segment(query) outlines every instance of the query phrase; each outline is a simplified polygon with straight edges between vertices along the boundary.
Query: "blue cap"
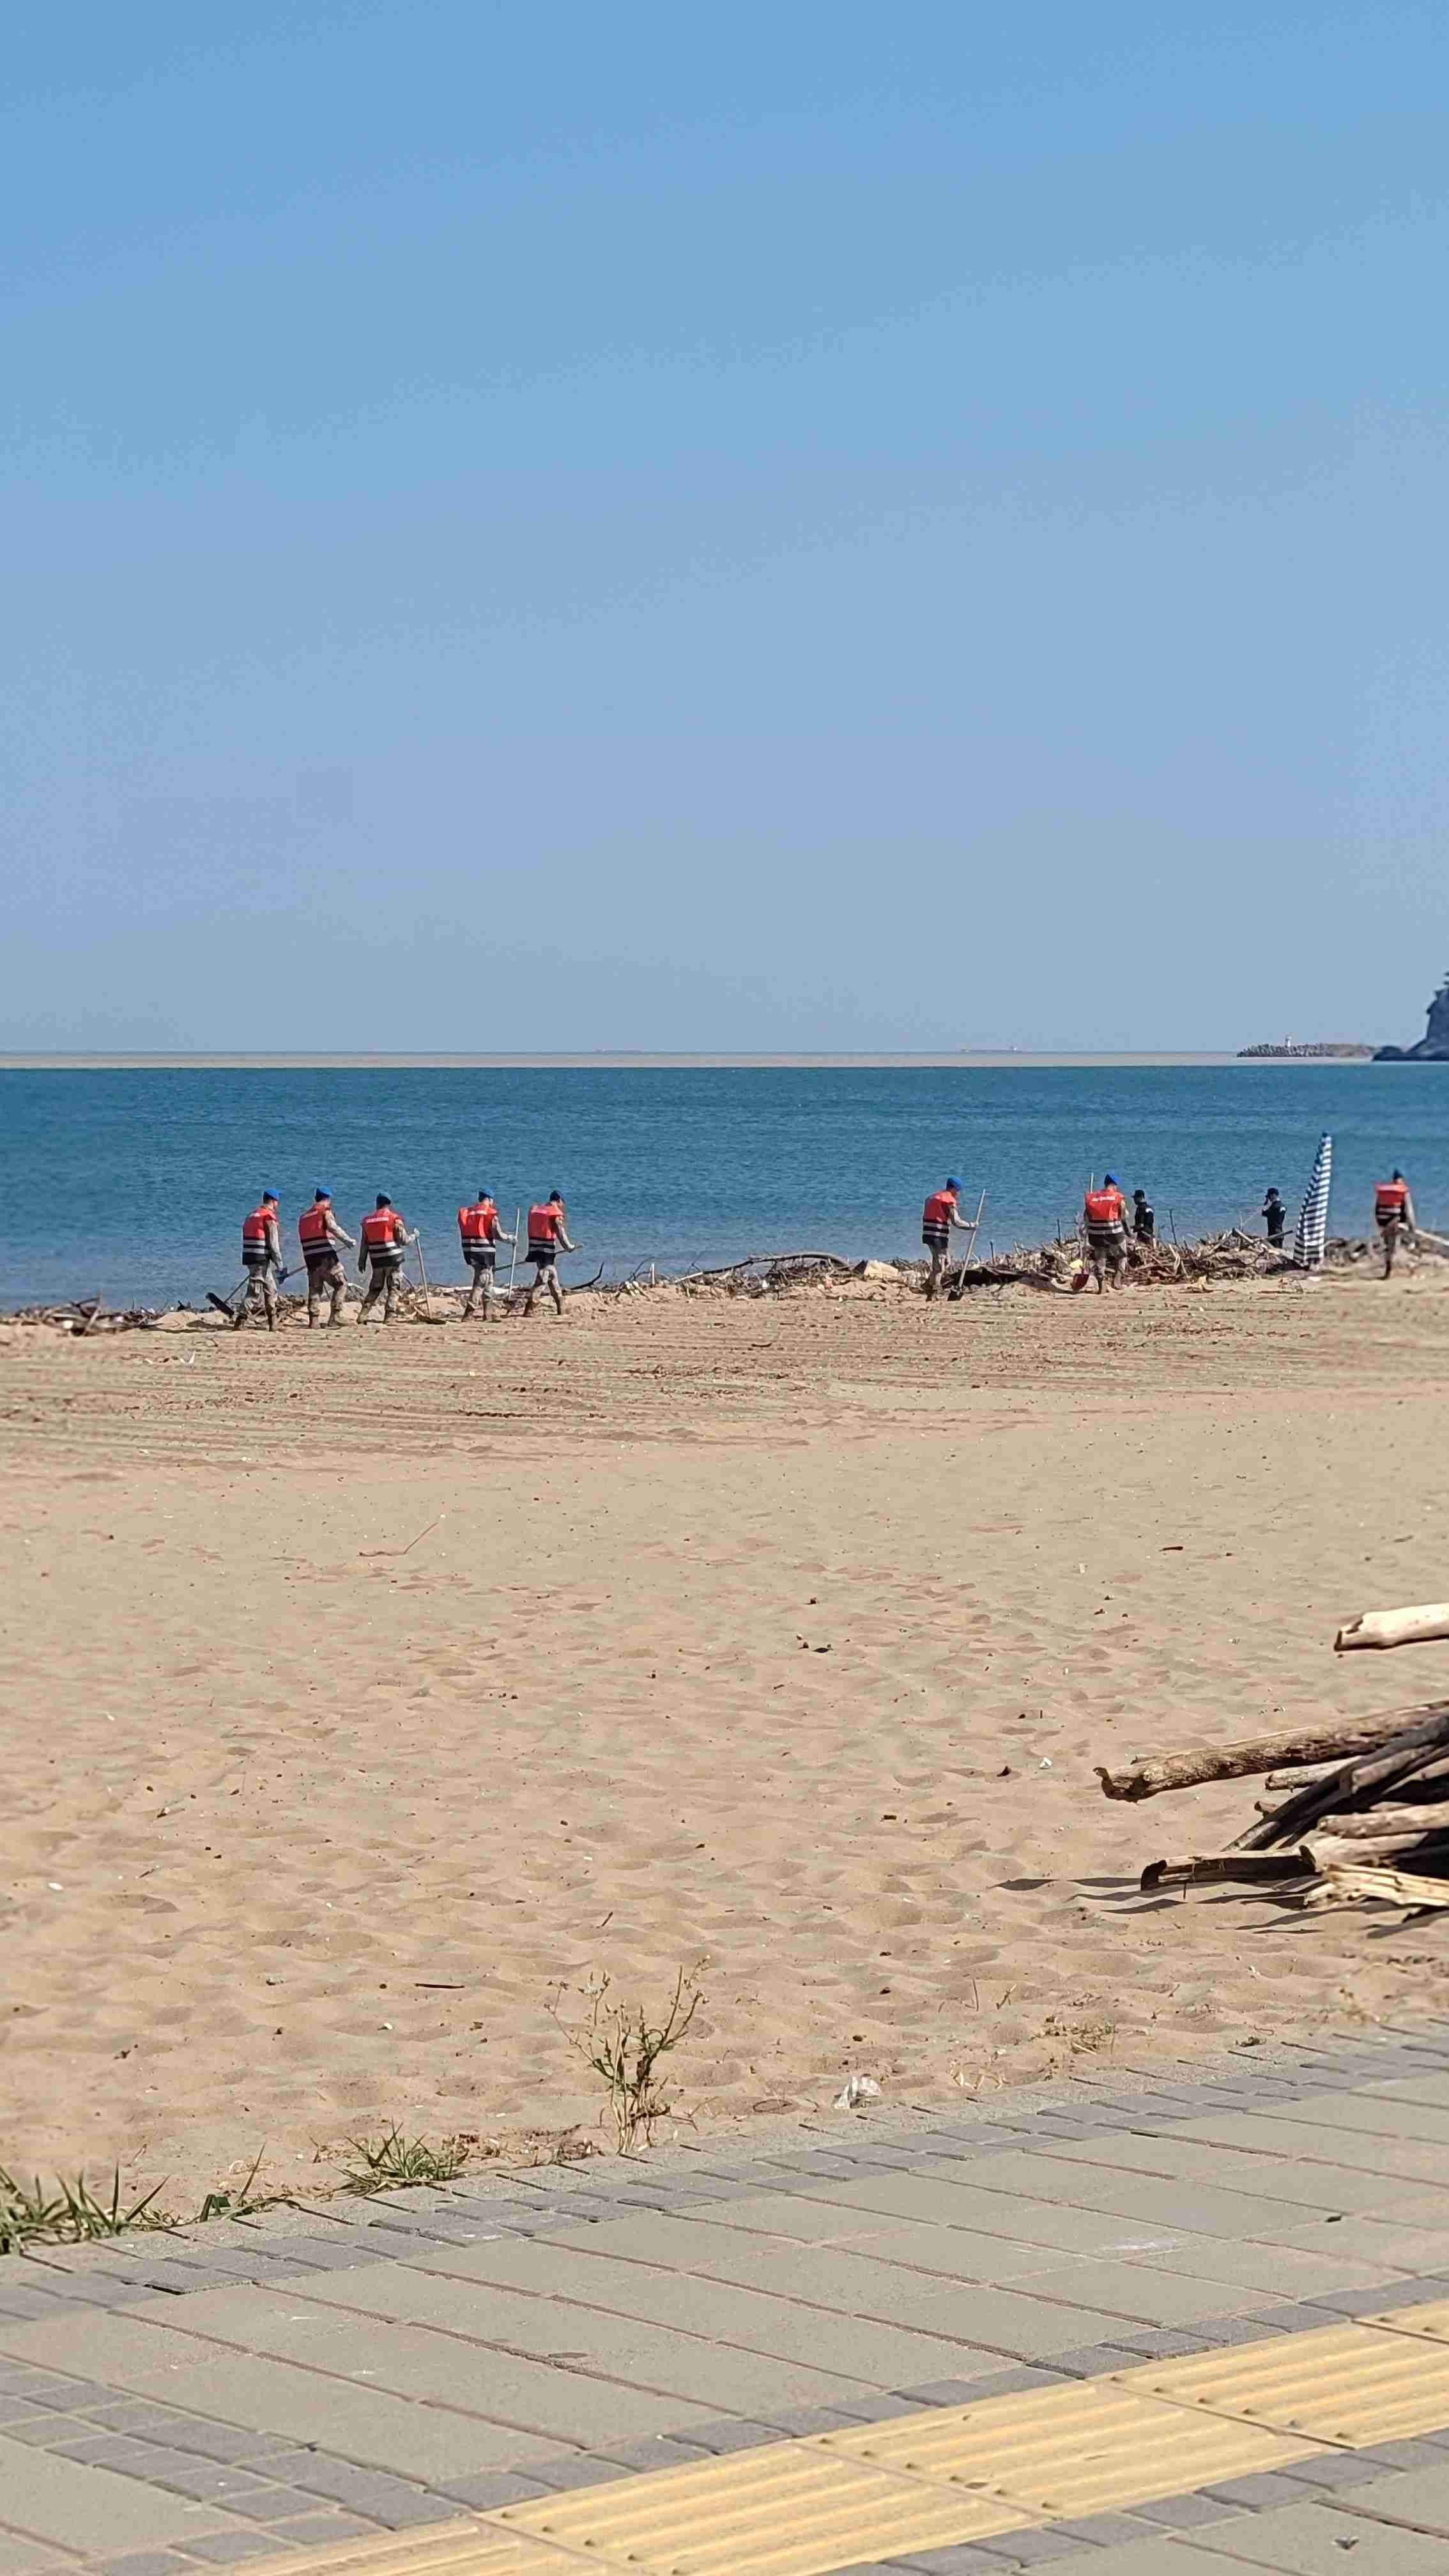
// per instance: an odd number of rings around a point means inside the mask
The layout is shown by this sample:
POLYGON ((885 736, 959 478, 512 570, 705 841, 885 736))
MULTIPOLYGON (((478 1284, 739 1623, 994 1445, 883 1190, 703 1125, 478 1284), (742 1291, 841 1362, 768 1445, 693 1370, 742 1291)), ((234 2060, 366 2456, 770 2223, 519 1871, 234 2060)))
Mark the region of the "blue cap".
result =
POLYGON ((268 1200, 277 1201, 279 1197, 278 1191, 271 1189, 265 1189, 262 1193, 263 1200, 268 1200))
POLYGON ((957 1191, 964 1187, 964 1182, 957 1176, 949 1176, 945 1185, 948 1190, 957 1191))
POLYGON ((333 1194, 327 1186, 318 1184, 315 1189, 314 1195, 317 1200, 330 1199, 333 1194))
POLYGON ((1115 1176, 1108 1171, 1104 1176, 1104 1186, 1117 1187, 1115 1176))

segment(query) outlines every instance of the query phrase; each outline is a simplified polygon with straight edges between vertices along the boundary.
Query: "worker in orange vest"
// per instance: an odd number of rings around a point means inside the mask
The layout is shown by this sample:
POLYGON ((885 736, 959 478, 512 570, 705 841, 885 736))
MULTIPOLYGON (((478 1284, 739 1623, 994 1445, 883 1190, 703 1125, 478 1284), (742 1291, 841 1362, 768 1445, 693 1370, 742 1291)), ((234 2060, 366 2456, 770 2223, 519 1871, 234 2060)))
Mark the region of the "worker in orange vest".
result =
POLYGON ((970 1231, 967 1222, 958 1215, 959 1195, 964 1185, 959 1177, 950 1176, 943 1187, 928 1195, 924 1204, 922 1219, 922 1242, 930 1260, 925 1292, 928 1299, 937 1296, 949 1248, 951 1230, 970 1231))
POLYGON ((277 1299, 273 1271, 280 1275, 282 1266, 277 1192, 264 1191, 256 1208, 243 1220, 242 1249, 246 1285, 233 1319, 233 1330, 240 1330, 254 1311, 259 1296, 263 1304, 269 1333, 277 1329, 277 1299))
POLYGON ((1089 1264, 1099 1294, 1103 1292, 1106 1276, 1110 1275, 1114 1288, 1120 1288, 1124 1281, 1127 1251, 1127 1207, 1125 1195, 1113 1176, 1108 1172, 1101 1187, 1089 1189, 1085 1196, 1083 1218, 1089 1264))
POLYGON ((298 1231, 307 1273, 307 1315, 309 1329, 317 1327, 324 1297, 330 1294, 330 1326, 341 1326, 346 1286, 344 1269, 339 1256, 342 1249, 355 1249, 355 1240, 342 1229, 334 1211, 330 1190, 320 1184, 315 1191, 313 1204, 298 1219, 298 1231))
POLYGON ((531 1315, 538 1288, 546 1284, 557 1314, 562 1316, 564 1300, 556 1269, 558 1251, 577 1251, 567 1234, 565 1204, 561 1191, 553 1190, 546 1202, 533 1205, 528 1212, 527 1261, 534 1266, 534 1277, 526 1296, 523 1311, 525 1318, 531 1315))
POLYGON ((1416 1219, 1410 1189, 1401 1171, 1395 1166, 1391 1180, 1377 1184, 1375 1195, 1375 1217, 1382 1243, 1384 1256, 1383 1279, 1390 1277, 1401 1233, 1416 1232, 1416 1219))
POLYGON ((480 1185, 475 1202, 458 1209, 461 1249, 473 1275, 470 1290, 463 1312, 465 1320, 475 1315, 480 1299, 484 1321, 492 1321, 495 1308, 496 1268, 496 1247, 500 1242, 511 1244, 517 1239, 501 1227, 496 1203, 486 1187, 480 1185))
POLYGON ((365 1321, 376 1300, 382 1295, 384 1324, 393 1321, 397 1288, 402 1273, 406 1247, 418 1240, 415 1229, 410 1231, 387 1195, 378 1193, 374 1211, 362 1220, 358 1270, 361 1277, 371 1268, 371 1279, 359 1313, 359 1324, 365 1321))

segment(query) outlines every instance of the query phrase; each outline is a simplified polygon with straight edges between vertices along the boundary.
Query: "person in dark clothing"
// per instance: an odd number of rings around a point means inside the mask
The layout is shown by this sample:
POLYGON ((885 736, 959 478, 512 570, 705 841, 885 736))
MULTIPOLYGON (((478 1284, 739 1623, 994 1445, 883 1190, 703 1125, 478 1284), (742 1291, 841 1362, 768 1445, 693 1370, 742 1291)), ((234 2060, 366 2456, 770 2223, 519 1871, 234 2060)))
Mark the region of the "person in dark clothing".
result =
POLYGON ((1155 1241, 1155 1211, 1148 1201, 1144 1190, 1138 1187, 1133 1193, 1133 1238, 1140 1243, 1151 1243, 1155 1241))
POLYGON ((1286 1219, 1286 1211, 1277 1187, 1269 1187, 1261 1213, 1266 1225, 1269 1248, 1279 1249, 1283 1248, 1286 1219))

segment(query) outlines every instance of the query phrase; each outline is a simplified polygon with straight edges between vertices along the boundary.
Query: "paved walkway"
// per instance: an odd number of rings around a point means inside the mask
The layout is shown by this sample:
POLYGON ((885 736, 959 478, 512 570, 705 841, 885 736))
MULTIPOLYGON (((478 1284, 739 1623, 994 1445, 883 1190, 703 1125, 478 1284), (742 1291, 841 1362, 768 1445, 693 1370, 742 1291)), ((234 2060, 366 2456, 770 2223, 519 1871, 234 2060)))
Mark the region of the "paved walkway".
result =
POLYGON ((542 2576, 587 2564, 649 2576, 818 2576, 849 2567, 961 2576, 1055 2561, 1061 2576, 1222 2576, 1245 2567, 1372 2576, 1449 2572, 1449 2031, 1317 2051, 1242 2054, 1210 2080, 1113 2095, 1104 2082, 1037 2110, 1002 2095, 990 2115, 917 2125, 839 2114, 745 2162, 699 2148, 660 2165, 607 2161, 296 2215, 0 2266, 0 2576, 85 2569, 113 2576, 183 2576, 205 2566, 310 2567, 542 2576))

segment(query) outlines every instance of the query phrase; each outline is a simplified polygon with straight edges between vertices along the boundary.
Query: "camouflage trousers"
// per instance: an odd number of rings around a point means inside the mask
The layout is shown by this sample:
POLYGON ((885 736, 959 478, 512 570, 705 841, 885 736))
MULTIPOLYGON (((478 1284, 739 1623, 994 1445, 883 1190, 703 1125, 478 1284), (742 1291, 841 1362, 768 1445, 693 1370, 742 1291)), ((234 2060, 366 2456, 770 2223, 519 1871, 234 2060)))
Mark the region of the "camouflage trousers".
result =
POLYGON ((346 1287, 345 1273, 340 1258, 334 1257, 331 1261, 309 1264, 307 1272, 307 1314, 309 1328, 317 1327, 325 1299, 330 1298, 330 1325, 341 1325, 346 1287))
POLYGON ((249 1269, 243 1294, 233 1319, 233 1329, 240 1329, 256 1311, 258 1300, 263 1306, 269 1331, 276 1330, 278 1309, 276 1291, 271 1268, 269 1264, 249 1269))
POLYGON ((383 1322, 391 1322, 394 1318, 398 1287, 402 1277, 403 1267, 401 1261, 378 1262, 375 1258, 371 1263, 370 1282, 360 1308, 359 1321, 365 1320, 377 1300, 381 1297, 383 1308, 383 1322))

